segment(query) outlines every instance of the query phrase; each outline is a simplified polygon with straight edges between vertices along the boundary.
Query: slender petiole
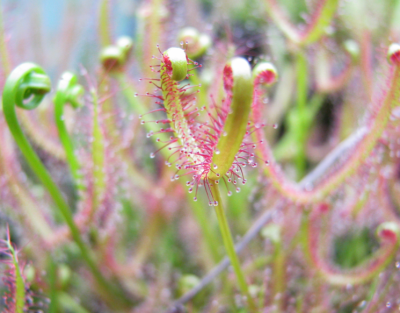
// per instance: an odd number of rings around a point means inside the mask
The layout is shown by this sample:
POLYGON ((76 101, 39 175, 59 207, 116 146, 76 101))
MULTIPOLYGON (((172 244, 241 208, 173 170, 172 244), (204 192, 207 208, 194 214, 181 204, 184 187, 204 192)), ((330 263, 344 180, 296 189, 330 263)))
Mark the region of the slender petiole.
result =
POLYGON ((224 245, 238 281, 239 287, 243 295, 246 296, 249 307, 251 312, 257 312, 256 306, 253 299, 250 295, 247 283, 244 276, 235 248, 231 233, 225 213, 223 206, 222 201, 220 194, 218 185, 213 182, 210 184, 210 188, 215 201, 216 201, 215 211, 217 216, 218 222, 223 240, 224 245))
POLYGON ((54 100, 55 108, 55 118, 59 136, 65 151, 67 159, 75 185, 79 189, 83 189, 82 178, 80 172, 80 164, 74 150, 74 146, 65 124, 64 113, 64 105, 68 103, 75 109, 83 105, 82 104, 79 98, 83 95, 84 91, 83 87, 77 83, 77 76, 69 72, 65 72, 62 76, 59 82, 54 100))

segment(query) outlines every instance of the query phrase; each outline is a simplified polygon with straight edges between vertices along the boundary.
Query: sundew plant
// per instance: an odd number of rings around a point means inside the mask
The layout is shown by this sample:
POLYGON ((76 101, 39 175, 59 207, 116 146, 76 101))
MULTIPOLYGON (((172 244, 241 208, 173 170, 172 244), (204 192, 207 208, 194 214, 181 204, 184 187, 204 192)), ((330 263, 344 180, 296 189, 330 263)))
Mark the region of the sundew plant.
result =
POLYGON ((287 313, 388 313, 400 310, 400 0, 248 0, 236 1, 216 0, 41 0, 0 1, 0 287, 2 312, 151 313, 287 313))

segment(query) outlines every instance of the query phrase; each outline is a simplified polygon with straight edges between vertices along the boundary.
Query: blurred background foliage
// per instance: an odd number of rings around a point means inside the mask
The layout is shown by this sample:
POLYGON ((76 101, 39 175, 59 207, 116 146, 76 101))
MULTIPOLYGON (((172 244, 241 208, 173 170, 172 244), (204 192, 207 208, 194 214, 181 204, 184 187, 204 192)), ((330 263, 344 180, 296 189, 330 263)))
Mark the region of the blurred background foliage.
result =
MULTIPOLYGON (((183 27, 191 26, 212 37, 212 47, 198 61, 204 66, 197 71, 205 99, 213 94, 218 97, 218 72, 229 56, 243 56, 253 65, 263 60, 272 62, 279 71, 279 82, 270 88, 265 99, 265 136, 286 177, 295 183, 306 177, 340 142, 348 137, 365 122, 365 116, 385 90, 387 71, 386 53, 389 43, 400 41, 400 0, 358 0, 340 1, 332 22, 317 42, 300 48, 288 40, 267 13, 266 1, 156 0, 149 1, 113 0, 108 1, 90 0, 1 0, 4 34, 12 67, 27 61, 42 65, 53 81, 53 91, 38 109, 24 115, 22 124, 35 148, 77 216, 91 202, 76 190, 65 160, 54 123, 52 99, 57 81, 66 69, 81 74, 79 80, 86 87, 85 106, 76 112, 67 107, 65 115, 88 181, 92 179, 90 150, 93 107, 89 94, 92 86, 111 107, 102 104, 101 119, 107 139, 105 143, 107 179, 106 200, 93 220, 81 231, 102 273, 122 291, 119 299, 103 293, 84 264, 76 244, 69 239, 62 217, 12 141, 2 117, 0 147, 3 152, 0 176, 0 236, 6 239, 6 224, 10 229, 12 242, 18 247, 31 311, 56 312, 168 312, 173 302, 194 287, 225 255, 215 215, 204 192, 200 192, 199 201, 193 202, 182 183, 169 179, 175 172, 165 166, 165 159, 159 154, 153 159, 148 157, 155 149, 139 119, 139 114, 123 92, 128 88, 143 94, 149 89, 137 79, 155 77, 148 67, 158 63, 150 57, 158 54, 156 44, 160 44, 162 50, 179 45, 178 33, 183 27), (123 69, 129 79, 129 88, 102 69, 99 60, 102 43, 101 25, 108 22, 113 42, 120 36, 130 36, 134 43, 132 57, 123 69), (31 205, 42 214, 51 235, 46 241, 39 235, 25 209, 31 205), (298 103, 302 93, 307 108, 301 122, 298 103), (346 72, 346 76, 337 87, 329 89, 329 82, 346 72), (115 134, 107 133, 107 122, 115 117, 115 134), (356 44, 355 50, 345 48, 349 39, 356 44), (21 192, 13 195, 11 184, 16 184, 21 192), (107 13, 104 21, 100 12, 104 3, 107 13), (21 205, 20 198, 29 199, 21 205)), ((230 227, 237 243, 264 212, 269 211, 270 217, 264 228, 244 249, 241 256, 244 271, 261 312, 393 312, 400 307, 398 262, 396 256, 360 284, 331 285, 310 263, 302 245, 306 240, 303 211, 310 211, 321 203, 301 203, 281 193, 260 167, 246 170, 247 184, 231 197, 224 197, 230 227)), ((319 202, 329 203, 332 209, 318 233, 322 254, 335 271, 346 274, 370 269, 368 261, 381 251, 375 232, 378 225, 387 221, 399 221, 399 157, 397 143, 382 152, 378 146, 371 154, 373 159, 364 164, 319 202), (378 174, 385 168, 388 172, 386 197, 380 194, 382 183, 378 174), (392 215, 382 209, 381 198, 389 198, 392 215)), ((241 296, 233 272, 229 268, 182 306, 177 306, 174 312, 246 312, 246 300, 241 296)), ((313 0, 301 1, 279 0, 278 4, 300 31, 308 24, 315 9, 322 1, 313 0)), ((152 99, 138 97, 148 112, 156 107, 152 99)), ((3 87, 7 73, 3 63, 0 81, 3 87)), ((396 124, 388 140, 399 137, 396 124)), ((326 182, 337 168, 333 165, 326 173, 326 182)), ((5 293, 7 285, 0 283, 1 294, 5 293)))

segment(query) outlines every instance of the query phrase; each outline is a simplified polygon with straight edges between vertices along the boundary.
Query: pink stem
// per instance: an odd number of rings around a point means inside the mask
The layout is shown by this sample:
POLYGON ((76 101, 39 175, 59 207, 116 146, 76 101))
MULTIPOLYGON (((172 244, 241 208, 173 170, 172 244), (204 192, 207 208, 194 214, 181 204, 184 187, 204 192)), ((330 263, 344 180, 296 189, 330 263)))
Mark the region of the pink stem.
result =
MULTIPOLYGON (((260 158, 270 165, 264 167, 265 173, 270 179, 273 186, 287 198, 299 204, 315 203, 323 199, 342 184, 347 178, 356 172, 375 147, 377 142, 381 137, 389 120, 390 113, 392 108, 397 105, 400 94, 400 70, 398 65, 394 64, 390 69, 386 90, 380 100, 373 105, 365 127, 359 130, 360 136, 354 144, 354 147, 348 157, 335 163, 336 170, 332 173, 328 175, 326 179, 315 186, 311 186, 307 190, 302 186, 294 182, 287 179, 274 159, 270 146, 268 145, 262 128, 257 128, 255 134, 256 138, 256 142, 264 142, 257 146, 257 152, 260 158)), ((254 107, 263 105, 260 95, 254 94, 254 107)), ((260 124, 260 116, 256 114, 257 110, 252 110, 254 124, 260 124)))
POLYGON ((344 271, 334 266, 319 256, 319 249, 320 243, 319 228, 317 225, 324 215, 330 210, 327 204, 322 204, 315 210, 313 210, 307 220, 303 224, 306 242, 304 243, 308 260, 325 281, 333 285, 344 286, 349 284, 354 285, 363 283, 370 280, 381 272, 389 263, 397 250, 399 246, 399 240, 397 232, 389 228, 383 228, 378 234, 382 242, 381 248, 375 252, 373 256, 363 264, 350 271, 344 271))

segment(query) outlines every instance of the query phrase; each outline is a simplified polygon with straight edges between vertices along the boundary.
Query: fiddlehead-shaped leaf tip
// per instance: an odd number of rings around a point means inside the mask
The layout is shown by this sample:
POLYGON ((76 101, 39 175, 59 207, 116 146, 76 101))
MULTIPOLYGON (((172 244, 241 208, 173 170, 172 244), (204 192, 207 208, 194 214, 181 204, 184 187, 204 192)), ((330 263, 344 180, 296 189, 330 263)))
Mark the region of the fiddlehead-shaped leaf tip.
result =
POLYGON ((199 31, 196 28, 192 27, 185 27, 179 32, 178 36, 178 40, 182 42, 180 43, 185 43, 189 45, 189 46, 196 45, 199 39, 200 35, 199 31))
POLYGON ((400 45, 396 43, 394 43, 389 46, 387 57, 389 62, 390 63, 398 65, 400 64, 400 45))
POLYGON ((317 209, 311 212, 309 218, 305 218, 303 226, 306 234, 304 246, 310 262, 319 272, 325 280, 331 284, 341 286, 349 284, 360 284, 368 281, 380 273, 387 266, 398 249, 399 245, 399 238, 400 230, 398 225, 394 222, 385 222, 379 225, 376 231, 377 236, 381 242, 381 247, 377 250, 367 259, 363 263, 349 271, 344 271, 340 268, 333 266, 319 254, 320 237, 319 230, 321 226, 320 220, 329 210, 321 206, 317 209), (319 228, 316 224, 320 224, 319 228))
POLYGON ((187 62, 188 62, 186 54, 184 50, 180 48, 170 48, 163 53, 163 60, 165 64, 167 74, 171 77, 171 79, 176 81, 180 81, 185 79, 187 75, 187 62))
MULTIPOLYGON (((240 57, 236 57, 231 60, 230 65, 232 69, 233 77, 234 80, 244 80, 248 82, 251 76, 251 72, 250 65, 246 59, 240 57)), ((238 88, 240 84, 235 84, 236 88, 238 88)))
POLYGON ((186 53, 190 58, 195 59, 200 57, 205 54, 207 50, 211 47, 212 43, 211 37, 206 34, 200 34, 198 30, 192 27, 186 27, 181 30, 178 35, 178 41, 182 44, 180 45, 186 44, 186 53))
POLYGON ((4 109, 8 111, 14 108, 14 104, 21 108, 29 110, 36 108, 40 103, 46 93, 50 92, 51 86, 50 79, 41 67, 33 63, 23 63, 13 70, 7 79, 4 87, 3 96, 3 103, 4 109))
POLYGON ((126 63, 129 58, 131 52, 133 48, 133 40, 127 36, 123 36, 118 38, 115 45, 111 45, 104 47, 100 53, 100 61, 102 65, 105 70, 113 72, 114 71, 121 70, 126 63))
POLYGON ((253 70, 254 84, 255 86, 260 85, 270 86, 276 82, 278 78, 278 72, 274 65, 272 63, 266 62, 262 62, 258 64, 257 64, 255 68, 253 70))
POLYGON ((377 231, 376 229, 377 236, 383 240, 387 240, 395 242, 399 240, 400 230, 398 225, 394 222, 384 222, 378 226, 377 231))
POLYGON ((78 80, 76 75, 70 72, 64 72, 58 84, 56 95, 54 99, 55 109, 54 113, 60 139, 64 148, 71 171, 78 188, 84 187, 80 184, 81 176, 79 173, 80 167, 79 162, 74 152, 74 145, 68 133, 64 118, 64 105, 69 102, 74 109, 81 107, 83 103, 81 98, 84 93, 84 89, 82 85, 78 84, 78 80))
POLYGON ((119 47, 115 46, 106 46, 101 52, 100 57, 100 61, 105 70, 113 70, 119 68, 124 65, 125 59, 124 52, 119 47))
POLYGON ((57 87, 57 93, 55 99, 56 102, 58 96, 64 96, 64 103, 69 103, 75 108, 80 108, 83 104, 81 98, 84 93, 84 89, 82 85, 78 84, 78 80, 76 75, 70 72, 64 72, 61 78, 57 87))

